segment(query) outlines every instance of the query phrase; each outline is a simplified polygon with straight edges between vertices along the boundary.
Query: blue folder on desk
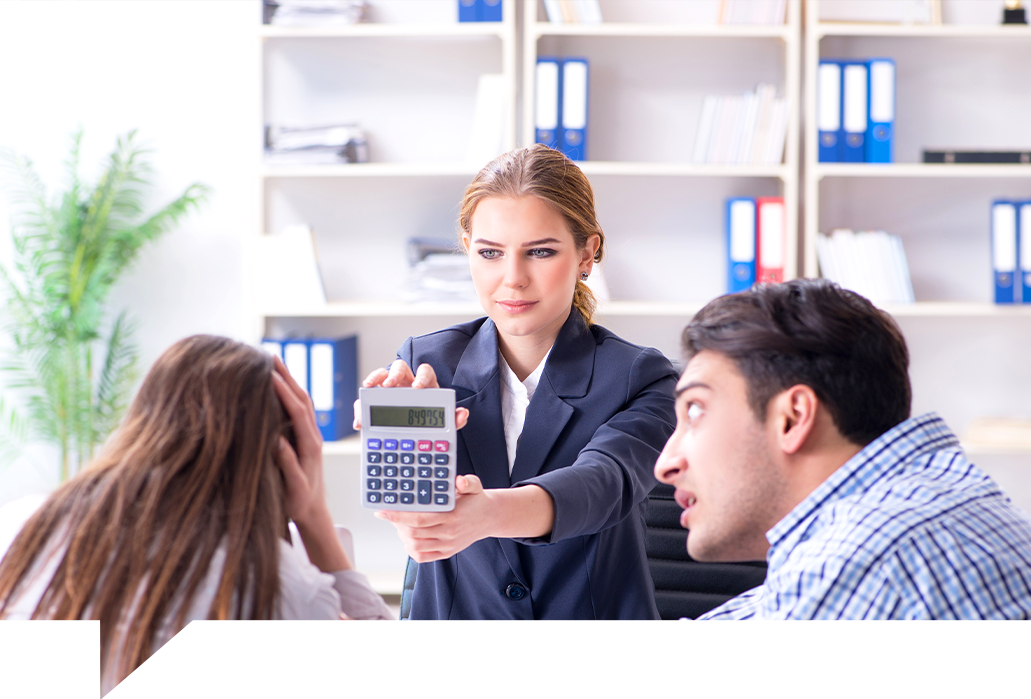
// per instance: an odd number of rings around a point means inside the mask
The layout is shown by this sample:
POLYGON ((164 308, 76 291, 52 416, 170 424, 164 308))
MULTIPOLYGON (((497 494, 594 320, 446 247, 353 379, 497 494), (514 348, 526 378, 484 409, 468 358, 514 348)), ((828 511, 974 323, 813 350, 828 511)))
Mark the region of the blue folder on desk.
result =
POLYGON ((877 163, 893 163, 893 125, 895 114, 895 62, 890 59, 871 59, 868 63, 868 92, 869 98, 868 123, 866 137, 866 162, 877 163))
POLYGON ((865 61, 842 61, 842 131, 844 144, 842 161, 847 162, 865 162, 865 142, 868 120, 867 93, 868 87, 868 69, 865 61))
POLYGON ((632 658, 653 654, 659 644, 659 638, 535 638, 531 636, 495 636, 480 655, 487 656, 503 653, 519 653, 525 651, 537 651, 537 660, 571 660, 575 658, 595 658, 600 656, 632 658))
POLYGON ((996 304, 1012 304, 1018 299, 1015 293, 1018 253, 1018 230, 1017 203, 1009 200, 995 200, 992 204, 991 233, 992 258, 994 281, 994 299, 996 304))
POLYGON ((842 133, 841 116, 841 64, 836 61, 827 60, 819 62, 817 94, 818 162, 840 162, 843 158, 843 144, 840 137, 842 133))
POLYGON ((727 200, 726 219, 728 271, 728 293, 734 293, 750 289, 755 282, 756 276, 756 201, 751 198, 731 198, 727 200))

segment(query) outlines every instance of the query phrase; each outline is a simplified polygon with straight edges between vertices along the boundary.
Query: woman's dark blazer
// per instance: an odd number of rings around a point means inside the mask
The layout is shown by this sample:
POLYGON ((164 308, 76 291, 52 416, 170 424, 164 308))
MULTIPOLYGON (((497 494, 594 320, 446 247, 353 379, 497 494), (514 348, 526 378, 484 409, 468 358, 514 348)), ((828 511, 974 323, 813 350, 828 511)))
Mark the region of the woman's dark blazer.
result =
POLYGON ((657 350, 632 345, 597 324, 588 328, 574 309, 559 333, 529 407, 510 477, 502 415, 497 335, 494 323, 484 318, 405 341, 397 355, 414 369, 426 362, 434 368, 440 386, 455 389, 457 406, 470 409, 468 425, 458 433, 457 456, 458 474, 476 474, 486 489, 537 484, 554 499, 555 517, 552 533, 539 539, 483 539, 448 559, 419 565, 411 609, 411 619, 658 619, 646 554, 644 512, 646 497, 655 484, 652 467, 674 428, 674 392, 677 376, 670 362, 657 350))

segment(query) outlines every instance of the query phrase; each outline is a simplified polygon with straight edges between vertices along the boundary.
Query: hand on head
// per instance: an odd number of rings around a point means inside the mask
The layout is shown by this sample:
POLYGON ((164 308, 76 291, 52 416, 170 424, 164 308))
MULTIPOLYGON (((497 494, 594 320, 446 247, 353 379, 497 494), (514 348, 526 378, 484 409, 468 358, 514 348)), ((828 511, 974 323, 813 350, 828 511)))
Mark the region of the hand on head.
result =
POLYGON ((274 386, 277 394, 293 425, 297 447, 296 452, 286 438, 280 437, 276 461, 283 473, 286 486, 286 496, 285 507, 287 516, 300 524, 306 520, 315 508, 326 506, 322 458, 322 437, 316 423, 314 408, 307 394, 292 377, 281 360, 275 357, 274 386))
MULTIPOLYGON (((366 388, 377 387, 389 388, 394 387, 428 388, 440 388, 433 366, 425 363, 420 365, 414 375, 408 364, 400 359, 396 359, 388 369, 380 368, 369 374, 363 382, 362 386, 366 388)), ((467 424, 469 413, 468 409, 460 407, 456 409, 456 429, 461 429, 467 424)), ((361 430, 361 403, 360 400, 354 402, 354 420, 353 425, 355 430, 361 430)))

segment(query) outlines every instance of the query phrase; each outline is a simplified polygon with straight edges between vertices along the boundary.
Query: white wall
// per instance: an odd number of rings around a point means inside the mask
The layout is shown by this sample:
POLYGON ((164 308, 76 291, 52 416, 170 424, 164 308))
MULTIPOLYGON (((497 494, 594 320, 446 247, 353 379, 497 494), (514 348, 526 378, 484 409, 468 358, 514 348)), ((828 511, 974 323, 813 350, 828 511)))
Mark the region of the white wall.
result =
MULTIPOLYGON (((138 320, 137 336, 144 371, 173 341, 195 333, 214 333, 242 339, 247 337, 241 246, 257 225, 257 170, 260 148, 258 30, 261 8, 258 0, 146 1, 0 1, 0 148, 12 148, 32 159, 51 192, 63 185, 63 163, 72 132, 81 125, 85 132, 82 175, 91 181, 119 135, 136 128, 140 139, 152 148, 153 182, 148 211, 156 210, 177 196, 192 182, 203 181, 215 190, 207 205, 145 251, 111 296, 110 307, 116 311, 125 308, 138 320)), ((22 464, 0 464, 0 503, 56 484, 56 468, 22 464)), ((45 451, 37 459, 55 461, 45 451)))

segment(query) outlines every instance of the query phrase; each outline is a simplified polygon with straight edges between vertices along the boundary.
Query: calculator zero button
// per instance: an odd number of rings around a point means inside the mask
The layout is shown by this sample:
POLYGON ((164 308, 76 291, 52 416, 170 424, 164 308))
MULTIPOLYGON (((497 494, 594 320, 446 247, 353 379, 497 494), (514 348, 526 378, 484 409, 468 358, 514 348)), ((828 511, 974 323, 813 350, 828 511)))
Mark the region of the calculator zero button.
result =
POLYGON ((367 496, 368 502, 372 503, 376 503, 380 502, 380 497, 381 497, 380 493, 376 492, 370 492, 367 496))

